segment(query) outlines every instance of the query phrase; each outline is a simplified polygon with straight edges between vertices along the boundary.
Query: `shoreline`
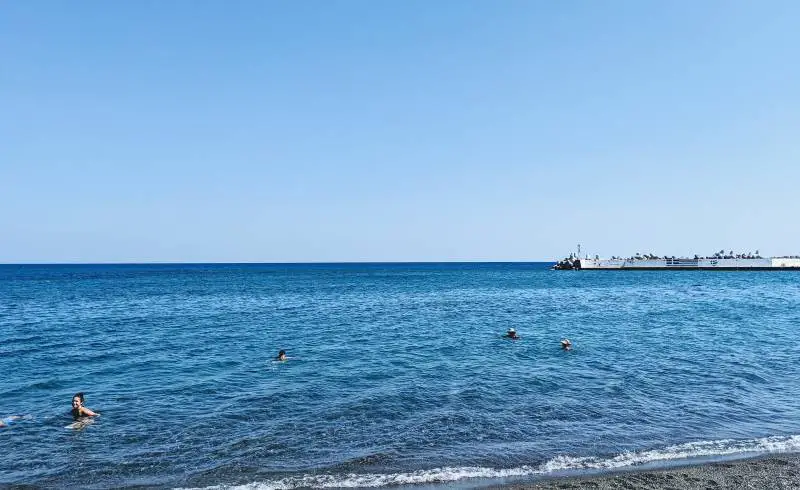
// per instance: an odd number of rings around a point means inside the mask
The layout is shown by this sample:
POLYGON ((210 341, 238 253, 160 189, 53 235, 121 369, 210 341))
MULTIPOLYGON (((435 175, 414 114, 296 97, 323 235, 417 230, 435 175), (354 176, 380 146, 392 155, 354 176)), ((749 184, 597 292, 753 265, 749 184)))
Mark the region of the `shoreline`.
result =
POLYGON ((663 469, 624 470, 592 476, 581 476, 547 477, 539 480, 523 483, 519 482, 487 486, 493 490, 556 490, 589 489, 603 490, 620 489, 639 489, 643 490, 670 489, 681 490, 714 488, 721 489, 800 489, 800 453, 786 453, 764 455, 751 458, 728 461, 719 461, 700 464, 691 464, 663 469))

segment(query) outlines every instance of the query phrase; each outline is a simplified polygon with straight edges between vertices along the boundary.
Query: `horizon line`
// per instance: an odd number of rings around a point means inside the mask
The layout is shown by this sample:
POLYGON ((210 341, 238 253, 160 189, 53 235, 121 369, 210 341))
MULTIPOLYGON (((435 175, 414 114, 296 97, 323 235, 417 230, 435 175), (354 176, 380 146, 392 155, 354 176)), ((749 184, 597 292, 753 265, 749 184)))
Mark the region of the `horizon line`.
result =
POLYGON ((334 265, 339 264, 343 265, 358 264, 438 264, 442 263, 459 264, 529 264, 558 262, 555 260, 423 260, 419 261, 314 261, 302 262, 296 261, 274 262, 259 262, 255 261, 237 262, 180 262, 172 261, 140 262, 28 262, 0 262, 0 266, 29 265, 313 265, 334 265))

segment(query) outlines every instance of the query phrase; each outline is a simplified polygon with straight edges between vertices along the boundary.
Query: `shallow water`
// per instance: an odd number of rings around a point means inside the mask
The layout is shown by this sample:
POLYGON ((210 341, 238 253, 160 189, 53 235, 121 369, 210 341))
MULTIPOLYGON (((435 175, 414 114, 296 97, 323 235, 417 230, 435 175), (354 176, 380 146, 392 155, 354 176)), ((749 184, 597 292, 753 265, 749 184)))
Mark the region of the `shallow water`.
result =
POLYGON ((318 264, 314 265, 168 265, 0 266, 0 373, 0 417, 20 412, 35 417, 0 430, 0 447, 20 463, 0 466, 0 483, 93 487, 139 485, 192 487, 246 485, 255 488, 289 488, 301 486, 365 486, 540 475, 573 470, 604 469, 685 458, 800 450, 800 347, 796 343, 800 314, 800 272, 550 271, 545 264, 318 264), (87 406, 103 415, 82 431, 67 430, 70 396, 85 390, 87 406), (502 340, 501 334, 512 326, 522 335, 519 341, 502 340), (557 345, 563 336, 572 339, 575 350, 563 353, 557 345), (283 348, 292 359, 280 364, 271 359, 283 348))

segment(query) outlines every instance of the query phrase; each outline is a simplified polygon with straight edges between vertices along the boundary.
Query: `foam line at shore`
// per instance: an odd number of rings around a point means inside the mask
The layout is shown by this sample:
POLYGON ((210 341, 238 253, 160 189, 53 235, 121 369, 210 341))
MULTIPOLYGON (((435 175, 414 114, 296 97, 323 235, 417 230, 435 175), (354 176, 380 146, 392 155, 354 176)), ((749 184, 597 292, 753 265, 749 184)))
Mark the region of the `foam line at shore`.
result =
POLYGON ((257 482, 235 486, 220 485, 205 488, 207 490, 227 489, 244 490, 288 490, 298 488, 334 488, 379 487, 393 485, 443 483, 467 479, 497 479, 544 476, 555 474, 568 474, 572 472, 597 471, 611 471, 637 466, 713 457, 740 457, 782 453, 800 453, 800 435, 792 435, 743 440, 700 441, 639 452, 625 452, 609 458, 558 456, 540 465, 526 465, 510 468, 466 467, 446 467, 408 472, 381 474, 377 473, 323 474, 292 476, 271 481, 257 482))

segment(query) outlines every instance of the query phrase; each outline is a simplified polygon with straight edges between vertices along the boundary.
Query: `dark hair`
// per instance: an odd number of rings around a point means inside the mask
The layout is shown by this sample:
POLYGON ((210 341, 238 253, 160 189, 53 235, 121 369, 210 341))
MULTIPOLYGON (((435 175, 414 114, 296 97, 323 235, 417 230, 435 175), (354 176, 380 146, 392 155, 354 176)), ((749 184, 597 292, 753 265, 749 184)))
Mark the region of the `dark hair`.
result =
POLYGON ((286 354, 285 350, 280 350, 278 354, 278 356, 281 356, 286 354))
POLYGON ((82 403, 84 402, 84 392, 79 392, 74 395, 73 395, 72 399, 77 398, 79 398, 82 403))

